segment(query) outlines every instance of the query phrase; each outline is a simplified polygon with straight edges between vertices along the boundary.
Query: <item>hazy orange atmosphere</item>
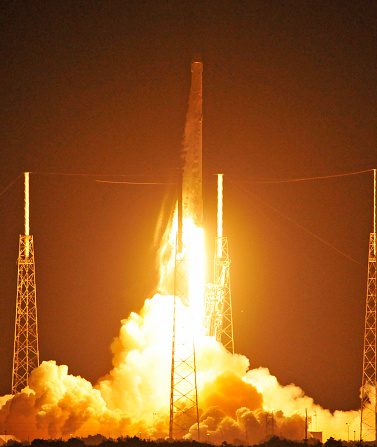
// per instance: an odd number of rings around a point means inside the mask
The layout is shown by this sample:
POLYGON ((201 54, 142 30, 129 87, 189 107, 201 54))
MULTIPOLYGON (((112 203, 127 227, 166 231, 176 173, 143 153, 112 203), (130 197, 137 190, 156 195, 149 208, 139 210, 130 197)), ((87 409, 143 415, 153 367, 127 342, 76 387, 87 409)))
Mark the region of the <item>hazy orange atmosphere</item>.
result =
POLYGON ((168 437, 172 350, 173 303, 178 223, 177 193, 191 163, 185 147, 190 129, 187 123, 191 62, 203 61, 203 203, 193 194, 183 206, 182 240, 188 296, 175 302, 176 317, 195 338, 199 428, 190 427, 184 437, 214 443, 252 444, 267 439, 269 419, 274 433, 286 439, 303 440, 307 413, 310 431, 345 440, 359 438, 363 339, 369 234, 372 230, 373 180, 372 169, 377 167, 376 112, 377 9, 375 2, 314 1, 114 1, 2 2, 0 6, 0 44, 2 71, 0 121, 0 244, 2 248, 0 282, 0 434, 11 434, 22 440, 84 436, 99 433, 107 437, 132 436, 155 439, 168 437), (17 277, 18 239, 23 230, 23 171, 30 171, 30 229, 35 245, 40 364, 30 375, 29 386, 11 396, 13 343, 17 277), (203 325, 206 288, 212 277, 216 230, 216 175, 224 172, 223 230, 229 245, 235 355, 206 333, 203 325))

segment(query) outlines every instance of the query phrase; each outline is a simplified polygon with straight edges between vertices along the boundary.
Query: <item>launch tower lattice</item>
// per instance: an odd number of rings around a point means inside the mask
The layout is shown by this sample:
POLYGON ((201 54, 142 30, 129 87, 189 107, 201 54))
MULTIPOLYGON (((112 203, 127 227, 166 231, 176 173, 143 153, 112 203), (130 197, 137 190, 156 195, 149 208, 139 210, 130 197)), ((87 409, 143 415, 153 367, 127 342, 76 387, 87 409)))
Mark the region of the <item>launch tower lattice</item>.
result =
POLYGON ((365 325, 364 337, 362 381, 361 392, 361 408, 360 431, 360 441, 371 436, 375 442, 377 439, 377 406, 376 345, 376 326, 377 322, 376 313, 377 308, 376 285, 376 169, 374 169, 374 192, 373 225, 373 231, 370 235, 369 241, 368 264, 368 273, 366 302, 365 325))
POLYGON ((218 174, 217 213, 217 236, 215 245, 214 268, 214 282, 208 286, 206 299, 205 312, 205 327, 208 335, 215 337, 215 339, 223 344, 225 348, 234 353, 233 325, 230 276, 230 259, 228 249, 228 238, 223 236, 223 174, 218 174))
POLYGON ((232 315, 231 289, 230 282, 230 260, 228 250, 228 241, 227 237, 222 237, 216 239, 216 247, 221 243, 221 257, 215 254, 214 263, 214 283, 209 285, 207 291, 205 317, 206 318, 205 325, 208 335, 213 336, 220 342, 232 353, 234 353, 233 324, 232 315))
POLYGON ((16 306, 14 344, 12 378, 12 395, 18 392, 28 385, 28 381, 31 371, 39 365, 38 329, 37 314, 36 289, 34 251, 34 245, 33 236, 29 234, 29 173, 24 173, 25 197, 25 228, 24 235, 20 235, 19 242, 18 269, 16 306))
POLYGON ((190 324, 192 324, 188 315, 182 313, 181 308, 178 308, 178 299, 180 299, 183 305, 188 305, 187 298, 187 275, 185 265, 185 259, 181 252, 176 253, 174 287, 172 352, 171 369, 170 417, 169 426, 169 439, 180 439, 189 432, 189 428, 196 424, 198 440, 199 440, 199 419, 196 374, 196 363, 194 335, 190 329, 190 324))

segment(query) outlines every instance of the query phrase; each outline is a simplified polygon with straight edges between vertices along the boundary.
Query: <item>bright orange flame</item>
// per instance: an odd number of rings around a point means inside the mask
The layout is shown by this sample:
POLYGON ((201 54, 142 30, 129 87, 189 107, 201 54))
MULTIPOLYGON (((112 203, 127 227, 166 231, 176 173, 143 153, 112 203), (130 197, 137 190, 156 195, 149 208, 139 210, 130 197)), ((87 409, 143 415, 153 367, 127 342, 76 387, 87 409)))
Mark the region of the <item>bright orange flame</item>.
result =
POLYGON ((183 236, 183 245, 186 250, 185 256, 187 257, 188 294, 189 304, 188 312, 190 313, 193 325, 192 326, 193 334, 198 335, 203 332, 204 304, 205 284, 205 260, 204 237, 204 233, 202 228, 196 226, 191 220, 188 220, 182 224, 184 229, 183 236))
MULTIPOLYGON (((177 212, 175 213, 166 232, 160 255, 160 289, 163 293, 146 300, 140 313, 133 312, 122 323, 119 335, 112 343, 113 369, 93 386, 85 379, 68 374, 68 368, 53 361, 43 363, 32 372, 28 387, 16 395, 0 397, 0 432, 12 433, 21 439, 42 437, 49 438, 81 436, 98 433, 115 437, 125 435, 158 438, 165 437, 168 431, 171 352, 173 295, 176 258, 177 212)), ((266 414, 273 412, 277 433, 289 439, 302 439, 305 412, 316 415, 316 424, 324 433, 324 440, 328 436, 345 437, 345 427, 357 428, 360 416, 358 411, 332 413, 320 407, 296 385, 283 386, 265 368, 249 369, 249 359, 239 354, 233 355, 212 337, 205 336, 202 325, 204 309, 205 279, 205 257, 203 229, 196 226, 190 218, 183 222, 183 241, 182 254, 188 287, 187 296, 176 300, 177 321, 184 323, 179 326, 183 349, 192 349, 192 341, 195 337, 199 406, 202 413, 200 424, 201 439, 218 444, 243 440, 248 443, 256 443, 264 439, 266 414)), ((189 434, 195 439, 196 432, 189 434)))
POLYGON ((191 333, 191 336, 204 333, 203 323, 206 276, 206 261, 204 237, 204 232, 202 228, 194 224, 192 218, 187 218, 183 220, 182 238, 182 252, 177 254, 178 213, 176 208, 172 220, 167 229, 162 246, 160 256, 160 285, 159 289, 170 294, 174 294, 174 282, 176 262, 176 258, 180 258, 183 262, 187 284, 187 297, 179 297, 185 306, 182 310, 190 323, 185 325, 187 331, 191 333))

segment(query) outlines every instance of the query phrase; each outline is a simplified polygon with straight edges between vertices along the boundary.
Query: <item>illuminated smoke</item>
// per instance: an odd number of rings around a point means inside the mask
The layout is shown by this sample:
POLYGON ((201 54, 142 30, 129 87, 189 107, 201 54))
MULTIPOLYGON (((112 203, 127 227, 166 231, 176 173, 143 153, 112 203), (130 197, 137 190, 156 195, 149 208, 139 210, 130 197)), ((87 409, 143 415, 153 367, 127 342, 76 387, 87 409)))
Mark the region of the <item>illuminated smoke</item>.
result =
MULTIPOLYGON (((122 321, 119 335, 112 343, 113 369, 94 386, 84 379, 70 375, 67 366, 59 365, 52 361, 43 363, 31 374, 29 387, 12 397, 8 396, 1 398, 0 421, 0 432, 11 433, 22 439, 39 437, 48 438, 79 436, 100 433, 105 436, 137 435, 143 437, 165 437, 168 431, 171 321, 172 297, 157 295, 146 301, 140 314, 132 313, 128 319, 122 321)), ((265 367, 249 370, 249 360, 243 355, 232 355, 220 344, 211 338, 202 336, 198 341, 197 355, 201 437, 209 442, 218 443, 225 441, 256 443, 266 438, 266 425, 270 433, 291 439, 303 439, 305 408, 310 415, 317 413, 318 425, 325 436, 344 437, 346 422, 356 427, 359 412, 337 412, 333 414, 317 405, 295 385, 281 386, 265 367)), ((193 429, 192 438, 197 435, 193 429)), ((180 310, 185 311, 181 304, 180 310)))
MULTIPOLYGON (((93 386, 83 378, 70 375, 66 365, 57 365, 54 361, 44 362, 32 372, 28 386, 17 395, 0 397, 0 433, 13 434, 20 439, 73 437, 100 434, 111 437, 138 435, 143 438, 165 438, 168 432, 170 384, 172 321, 173 297, 167 293, 172 290, 172 279, 174 271, 175 237, 177 226, 175 213, 166 233, 160 255, 161 279, 158 289, 163 293, 146 300, 140 313, 131 313, 129 317, 121 322, 120 332, 111 345, 113 356, 113 369, 93 386)), ((344 412, 338 411, 333 414, 317 405, 296 385, 282 386, 266 368, 249 369, 249 360, 243 355, 231 354, 213 338, 204 336, 204 331, 198 328, 198 321, 193 319, 196 335, 197 377, 200 415, 200 440, 219 444, 225 441, 232 443, 258 443, 273 434, 290 439, 300 440, 304 438, 305 428, 305 410, 310 415, 316 414, 316 424, 325 437, 345 438, 346 423, 353 429, 358 426, 359 412, 344 412)), ((188 260, 189 298, 187 303, 177 302, 177 315, 200 315, 203 298, 204 274, 203 231, 186 218, 183 223, 183 245, 188 260)), ((198 432, 194 428, 187 433, 186 437, 195 439, 198 432)))

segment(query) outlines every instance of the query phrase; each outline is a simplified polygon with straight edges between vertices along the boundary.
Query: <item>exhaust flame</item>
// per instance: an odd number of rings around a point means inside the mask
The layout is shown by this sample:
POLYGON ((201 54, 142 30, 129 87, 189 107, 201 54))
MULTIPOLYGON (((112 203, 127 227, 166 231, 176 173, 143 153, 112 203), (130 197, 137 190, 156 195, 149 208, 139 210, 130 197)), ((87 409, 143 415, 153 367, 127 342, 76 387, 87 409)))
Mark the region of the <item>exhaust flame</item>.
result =
MULTIPOLYGON (((99 433, 111 437, 130 435, 145 438, 165 438, 168 432, 173 296, 173 283, 177 224, 176 211, 165 235, 160 255, 161 266, 160 293, 145 301, 140 313, 131 313, 129 317, 121 322, 120 332, 111 345, 113 369, 93 386, 86 379, 68 374, 68 367, 52 361, 44 362, 32 372, 28 386, 17 395, 0 397, 0 432, 14 434, 18 439, 82 437, 99 433)), ((177 298, 177 313, 190 320, 196 337, 197 377, 200 413, 200 439, 217 445, 223 442, 251 444, 259 442, 273 434, 290 439, 303 440, 305 409, 311 415, 316 414, 316 424, 326 437, 344 438, 346 423, 353 431, 358 429, 359 411, 332 413, 316 404, 296 385, 282 386, 266 368, 249 369, 249 360, 241 354, 232 355, 213 338, 205 336, 202 325, 205 276, 204 236, 202 228, 197 227, 189 218, 183 222, 183 254, 187 260, 188 286, 188 303, 177 298)), ((193 428, 187 436, 195 439, 197 433, 193 428)))
POLYGON ((184 233, 183 234, 183 246, 187 248, 188 272, 188 281, 189 311, 191 315, 193 323, 192 333, 196 335, 200 333, 204 333, 203 325, 204 315, 205 274, 204 238, 204 236, 202 228, 196 227, 191 220, 186 221, 183 222, 184 233))

